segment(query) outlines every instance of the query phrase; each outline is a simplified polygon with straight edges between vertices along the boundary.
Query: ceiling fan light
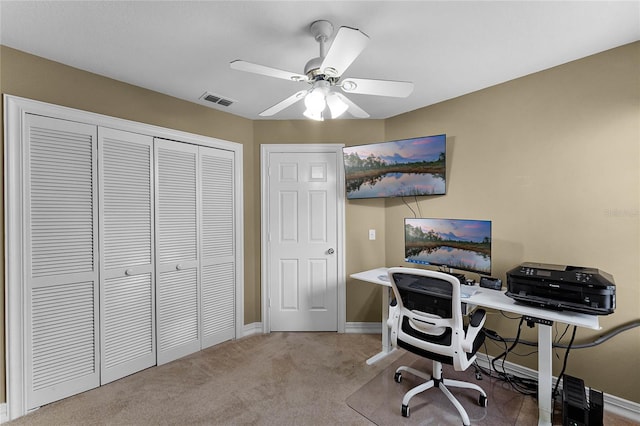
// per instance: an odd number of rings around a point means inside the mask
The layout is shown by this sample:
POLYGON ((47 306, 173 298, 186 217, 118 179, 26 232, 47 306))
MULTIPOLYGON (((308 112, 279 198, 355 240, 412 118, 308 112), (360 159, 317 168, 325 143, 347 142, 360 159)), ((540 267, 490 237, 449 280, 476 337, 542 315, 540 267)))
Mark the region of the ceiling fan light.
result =
POLYGON ((302 114, 306 117, 313 120, 320 121, 324 121, 324 117, 323 116, 322 111, 316 112, 308 109, 302 114))
POLYGON ((330 93, 326 98, 326 101, 331 113, 331 117, 335 119, 342 115, 348 108, 348 105, 338 96, 334 93, 330 93))
POLYGON ((313 113, 320 113, 324 110, 326 106, 325 95, 324 91, 320 88, 314 88, 308 93, 304 100, 307 110, 313 113))

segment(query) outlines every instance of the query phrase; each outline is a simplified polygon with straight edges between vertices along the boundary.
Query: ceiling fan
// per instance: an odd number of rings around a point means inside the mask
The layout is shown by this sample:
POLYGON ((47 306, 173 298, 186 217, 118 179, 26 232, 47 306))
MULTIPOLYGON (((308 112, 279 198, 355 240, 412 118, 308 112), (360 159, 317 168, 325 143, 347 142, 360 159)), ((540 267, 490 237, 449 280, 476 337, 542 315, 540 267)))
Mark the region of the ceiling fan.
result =
POLYGON ((342 78, 343 74, 364 49, 370 38, 358 29, 343 26, 339 28, 333 41, 327 52, 325 44, 333 32, 333 24, 325 20, 317 20, 310 25, 310 32, 320 46, 320 56, 308 61, 304 69, 304 75, 235 59, 229 64, 232 69, 244 71, 297 82, 304 82, 310 85, 308 89, 299 91, 280 102, 263 111, 259 115, 265 117, 272 116, 303 99, 306 107, 305 116, 312 119, 321 120, 325 119, 325 111, 328 107, 331 118, 336 118, 347 110, 356 118, 366 118, 370 115, 340 92, 393 97, 406 97, 413 91, 413 83, 409 82, 355 78, 342 78), (338 86, 342 91, 335 90, 338 86))

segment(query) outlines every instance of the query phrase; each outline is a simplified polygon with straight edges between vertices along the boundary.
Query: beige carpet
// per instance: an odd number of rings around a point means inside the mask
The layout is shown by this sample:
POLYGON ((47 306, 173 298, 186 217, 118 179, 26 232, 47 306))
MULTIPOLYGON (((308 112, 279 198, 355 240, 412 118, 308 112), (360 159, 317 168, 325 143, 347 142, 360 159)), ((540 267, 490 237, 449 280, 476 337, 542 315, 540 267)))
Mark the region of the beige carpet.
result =
MULTIPOLYGON (((409 421, 401 417, 400 408, 403 389, 412 383, 408 374, 400 385, 393 381, 393 372, 400 358, 412 360, 402 349, 373 365, 366 365, 365 360, 380 350, 380 335, 323 333, 272 333, 224 343, 164 365, 148 369, 92 390, 45 406, 8 424, 12 426, 27 425, 326 425, 352 425, 356 426, 413 424, 438 425, 461 425, 455 410, 435 389, 412 401, 409 421)), ((464 396, 464 390, 455 391, 467 408, 473 424, 486 425, 516 424, 521 425, 537 425, 537 410, 534 398, 523 398, 486 377, 480 383, 489 396, 488 409, 476 406, 476 395, 464 396)), ((605 417, 606 426, 634 424, 630 422, 611 422, 605 417)))
POLYGON ((374 366, 366 366, 366 359, 380 350, 380 335, 370 334, 304 333, 271 333, 224 343, 161 366, 153 367, 103 386, 45 406, 8 424, 12 426, 23 425, 300 425, 372 425, 369 421, 353 410, 345 402, 346 398, 370 380, 389 363, 384 361, 374 366))

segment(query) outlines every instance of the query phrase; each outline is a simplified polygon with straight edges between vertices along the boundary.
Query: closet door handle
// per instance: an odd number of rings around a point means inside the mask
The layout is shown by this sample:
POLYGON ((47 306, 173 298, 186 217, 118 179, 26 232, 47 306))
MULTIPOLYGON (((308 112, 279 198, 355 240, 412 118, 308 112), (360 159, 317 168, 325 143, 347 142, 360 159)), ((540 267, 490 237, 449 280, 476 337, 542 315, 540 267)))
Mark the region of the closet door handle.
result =
POLYGON ((129 276, 133 274, 133 270, 131 269, 126 269, 124 273, 125 273, 126 276, 129 276))
POLYGON ((176 270, 182 270, 183 268, 182 264, 177 264, 176 266, 176 270))

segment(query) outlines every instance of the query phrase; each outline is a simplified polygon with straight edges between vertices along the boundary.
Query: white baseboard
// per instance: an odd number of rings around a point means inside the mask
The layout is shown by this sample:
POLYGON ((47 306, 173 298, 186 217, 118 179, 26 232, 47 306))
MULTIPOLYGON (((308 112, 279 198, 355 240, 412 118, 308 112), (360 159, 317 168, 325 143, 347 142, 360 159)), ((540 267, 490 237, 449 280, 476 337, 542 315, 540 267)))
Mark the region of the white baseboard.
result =
POLYGON ((7 416, 7 407, 6 403, 0 403, 0 424, 8 422, 9 420, 7 416))
POLYGON ((369 322, 347 322, 345 325, 345 333, 368 334, 382 334, 382 328, 381 323, 369 322))
MULTIPOLYGON (((381 327, 381 323, 369 322, 347 322, 345 325, 345 333, 364 334, 381 334, 382 330, 381 327)), ((252 323, 244 325, 243 330, 243 335, 240 337, 247 337, 249 336, 263 333, 263 326, 261 322, 252 323)))
POLYGON ((256 322, 249 324, 245 324, 243 328, 243 336, 240 337, 246 337, 258 334, 263 334, 263 326, 261 322, 256 322))
MULTIPOLYGON (((635 402, 626 400, 616 396, 605 393, 603 393, 604 410, 631 420, 640 424, 640 404, 635 402)), ((537 371, 508 361, 504 363, 505 371, 521 377, 537 380, 537 371)), ((491 362, 493 358, 483 353, 477 353, 477 361, 480 366, 487 369, 491 369, 491 362)), ((558 378, 554 376, 552 379, 552 385, 555 386, 558 378)), ((562 383, 557 388, 562 389, 562 383)))

